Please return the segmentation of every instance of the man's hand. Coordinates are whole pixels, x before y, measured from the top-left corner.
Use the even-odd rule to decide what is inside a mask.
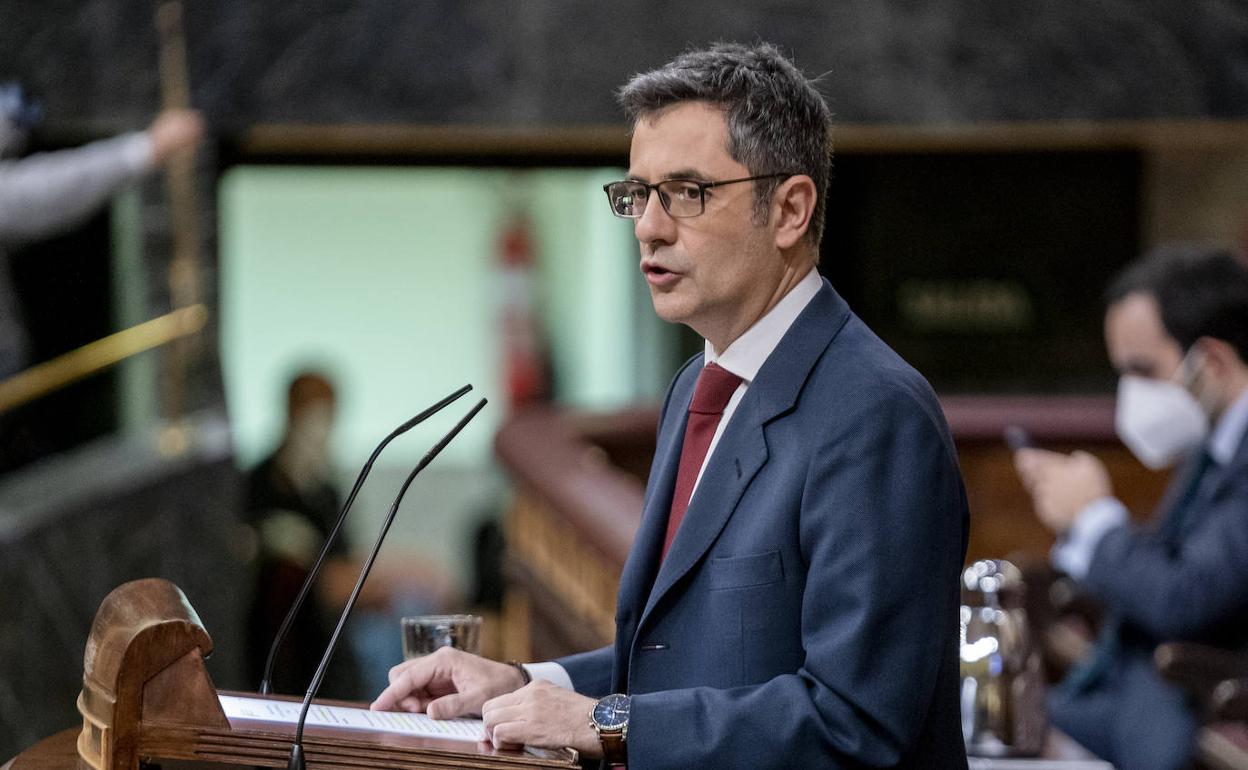
[[[374,711],[398,710],[424,712],[436,719],[446,719],[481,713],[483,704],[490,699],[513,691],[523,686],[523,677],[514,667],[444,646],[430,655],[403,662],[389,671],[390,684],[369,707]]]
[[[1112,486],[1107,470],[1102,462],[1090,454],[1080,451],[1067,455],[1044,450],[1028,448],[1017,451],[1014,456],[1015,465],[1026,488],[1030,494],[1038,517],[1044,525],[1058,535],[1065,533],[1072,525],[1078,513],[1095,500],[1112,495]]]
[[[202,139],[204,132],[204,121],[197,111],[186,109],[167,109],[159,114],[148,129],[152,145],[152,159],[155,165],[162,165],[179,153],[194,148]]]
[[[520,689],[489,700],[483,705],[482,712],[486,737],[497,748],[519,749],[525,745],[553,749],[567,747],[577,750],[583,758],[599,758],[603,755],[597,734],[589,719],[595,700],[545,681],[535,681]]]

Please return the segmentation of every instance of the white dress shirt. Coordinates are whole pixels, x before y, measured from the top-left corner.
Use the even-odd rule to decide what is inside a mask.
[[[718,353],[709,341],[705,341],[704,364],[713,362],[742,379],[724,410],[701,467],[691,495],[695,495],[703,473],[720,440],[724,431],[749,387],[766,361],[797,318],[822,287],[822,279],[814,267],[770,310],[723,351]],[[566,689],[574,689],[570,677],[560,664],[552,661],[524,665],[532,678],[547,680]]]

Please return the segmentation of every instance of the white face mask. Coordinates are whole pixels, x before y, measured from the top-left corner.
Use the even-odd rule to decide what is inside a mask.
[[[1206,439],[1209,431],[1209,418],[1195,397],[1180,385],[1174,382],[1124,374],[1119,381],[1116,406],[1115,425],[1118,435],[1137,458],[1150,469],[1157,470],[1169,467],[1183,454],[1193,449]]]

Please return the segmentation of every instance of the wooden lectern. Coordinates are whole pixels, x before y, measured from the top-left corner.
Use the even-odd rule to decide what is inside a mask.
[[[78,766],[84,770],[137,770],[141,765],[162,759],[207,761],[234,765],[286,767],[295,726],[227,718],[203,662],[212,649],[212,640],[180,589],[166,580],[154,578],[125,583],[106,596],[95,618],[85,650],[83,685],[77,704],[84,723],[77,739]],[[349,729],[308,726],[303,734],[308,770],[358,770],[368,766],[402,770],[433,768],[579,768],[575,751],[499,751],[485,744]],[[12,763],[15,768],[21,763],[21,755]]]

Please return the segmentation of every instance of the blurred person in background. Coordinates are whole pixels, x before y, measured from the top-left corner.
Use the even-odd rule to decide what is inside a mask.
[[[126,187],[162,166],[172,158],[199,145],[205,131],[202,119],[196,111],[172,109],[161,112],[146,130],[129,133],[66,150],[39,153],[19,158],[41,117],[42,109],[15,83],[0,84],[0,380],[13,375],[28,365],[28,338],[5,251],[17,245],[55,236],[84,222]]]
[[[253,527],[259,546],[255,588],[248,625],[249,681],[259,684],[267,654],[281,624],[340,513],[342,504],[330,455],[330,439],[336,408],[336,392],[328,377],[311,371],[294,376],[288,388],[286,427],[278,448],[248,474],[245,521]],[[361,590],[358,607],[330,665],[321,692],[327,697],[350,699],[361,697],[381,682],[400,649],[399,616],[441,610],[449,601],[450,583],[445,571],[428,565],[428,559],[403,558],[396,565],[393,559],[378,562]],[[357,580],[362,563],[354,557],[345,528],[332,544],[312,594],[296,617],[277,655],[271,682],[275,692],[304,693],[330,640],[340,613]]]
[[[1116,431],[1140,462],[1155,470],[1181,463],[1151,523],[1137,526],[1115,496],[1105,465],[1085,451],[1066,455],[1038,449],[1018,450],[1014,460],[1040,520],[1059,537],[1051,561],[1105,607],[1105,622],[1093,651],[1051,694],[1049,708],[1053,723],[1095,753],[1121,768],[1166,770],[1186,767],[1193,752],[1198,717],[1180,689],[1160,679],[1152,654],[1160,642],[1189,640],[1240,651],[1248,646],[1248,267],[1230,253],[1187,246],[1163,247],[1130,266],[1109,286],[1104,332],[1110,361],[1120,374],[1116,411]]]

